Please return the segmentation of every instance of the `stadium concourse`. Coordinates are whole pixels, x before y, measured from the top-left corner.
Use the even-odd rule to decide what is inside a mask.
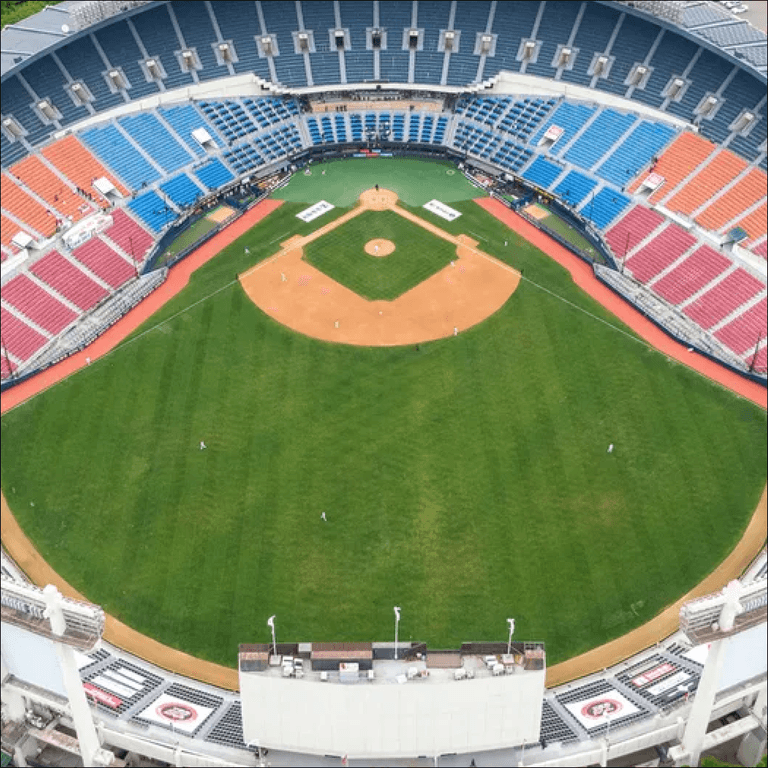
[[[1,212],[2,302],[2,413],[107,354],[184,288],[192,273],[281,204],[269,192],[324,160],[402,156],[448,160],[478,187],[478,204],[568,269],[577,284],[661,352],[766,409],[768,264],[766,36],[720,4],[702,1],[679,3],[444,0],[256,3],[171,1],[75,2],[69,0],[2,30]],[[595,649],[585,664],[549,668],[537,741],[513,741],[496,750],[398,758],[399,763],[574,765],[623,759],[639,764],[669,762],[671,746],[680,765],[698,752],[683,732],[693,718],[707,653],[678,630],[675,606],[659,626],[622,650]],[[347,758],[273,747],[268,754],[243,736],[243,707],[234,670],[204,670],[191,656],[182,663],[117,643],[110,617],[103,644],[75,657],[103,745],[178,765],[334,765]],[[43,745],[77,755],[70,710],[60,687],[11,673],[29,667],[3,654],[3,689],[25,705],[13,728],[3,708],[3,745],[18,764],[34,764]],[[748,761],[765,750],[765,666],[741,668],[733,661],[709,705],[710,747],[738,738],[740,759]],[[739,577],[746,589],[764,582],[765,502],[765,492],[748,533],[726,563],[695,592],[699,596]],[[10,511],[3,498],[3,541],[17,561],[3,553],[3,578],[19,584],[51,581],[74,596],[18,530],[14,548],[5,538]],[[542,212],[561,216],[589,242],[594,259],[562,236]],[[194,712],[194,726],[156,715],[155,710],[174,701]],[[348,207],[363,190],[325,186],[325,198]],[[607,700],[620,703],[614,717],[601,716]],[[223,203],[233,218],[214,220]],[[48,765],[64,754],[48,751]]]

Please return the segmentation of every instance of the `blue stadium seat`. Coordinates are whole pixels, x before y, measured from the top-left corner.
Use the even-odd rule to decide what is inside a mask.
[[[11,76],[2,83],[2,110],[3,118],[11,114],[29,134],[25,137],[32,145],[41,142],[53,132],[54,126],[44,124],[31,108],[33,100],[29,93],[24,88],[17,77]]]
[[[557,70],[552,67],[552,62],[557,50],[558,45],[566,42],[569,38],[581,5],[577,2],[558,0],[548,0],[542,16],[537,37],[542,41],[536,62],[527,64],[526,74],[552,78]]]
[[[185,174],[181,174],[161,184],[160,187],[167,196],[176,204],[182,208],[189,206],[199,198],[203,197],[205,193]]]
[[[345,60],[348,83],[359,83],[374,80],[373,58],[373,50],[366,50],[366,27],[373,27],[373,6],[370,1],[340,0],[340,5],[342,26],[350,29],[350,50],[345,51]]]
[[[118,21],[97,31],[95,36],[113,67],[120,67],[130,83],[129,96],[133,99],[141,98],[159,92],[159,87],[155,80],[147,81],[146,77],[138,62],[143,56],[130,31],[126,21]]]
[[[637,119],[634,115],[622,114],[610,109],[606,109],[600,113],[581,136],[563,156],[565,160],[585,169],[591,168],[605,155]]]
[[[548,128],[553,124],[563,129],[563,133],[553,148],[553,153],[559,153],[591,116],[595,111],[597,107],[563,102],[541,127],[532,140],[533,146],[537,146]]]
[[[153,114],[147,113],[140,113],[135,115],[123,117],[117,120],[126,131],[158,165],[162,167],[166,173],[172,172],[191,162],[193,158],[187,150],[183,148]]]
[[[67,125],[86,118],[90,114],[85,106],[75,104],[65,91],[67,83],[62,72],[49,55],[35,61],[24,68],[23,73],[24,78],[40,98],[49,98],[52,103],[62,115],[61,124]],[[6,94],[3,92],[3,113],[6,114]],[[7,86],[4,82],[3,89]]]
[[[609,41],[620,15],[616,9],[599,3],[587,2],[585,6],[585,10],[578,30],[573,42],[573,48],[577,50],[572,69],[564,69],[560,78],[565,82],[587,86],[591,84],[592,76],[587,73],[596,53],[601,54],[605,52]]]
[[[519,40],[531,36],[540,5],[539,0],[531,0],[521,3],[497,3],[492,32],[498,34],[495,56],[486,58],[483,77],[488,78],[496,74],[503,69],[512,72],[518,72],[522,65],[517,59]]]
[[[233,180],[234,178],[230,171],[217,159],[212,159],[207,163],[199,167],[194,169],[194,173],[201,182],[210,190],[218,189]]]
[[[580,214],[593,221],[598,229],[606,229],[611,222],[629,205],[630,199],[611,188],[605,186],[580,210]]]
[[[522,176],[537,185],[543,188],[548,188],[562,172],[562,167],[546,160],[538,156],[528,168],[523,171]]]
[[[624,141],[601,165],[596,172],[598,176],[622,188],[644,167],[670,142],[677,132],[669,126],[659,123],[641,122]]]
[[[402,49],[403,37],[403,30],[411,27],[411,15],[412,3],[408,0],[379,0],[379,20],[380,26],[387,29],[387,49],[380,51],[380,77],[383,81],[404,83],[408,82],[409,52]]]
[[[87,129],[81,134],[81,138],[100,159],[107,165],[112,168],[119,178],[129,187],[136,190],[160,178],[159,174],[111,123],[104,126]]]
[[[558,185],[554,190],[569,206],[574,207],[587,197],[597,184],[595,180],[575,171],[571,171],[567,175]]]
[[[192,104],[186,104],[172,107],[162,107],[158,110],[162,116],[184,141],[186,145],[199,156],[205,155],[205,151],[192,136],[193,131],[202,128],[206,130],[216,142],[220,144],[221,140],[212,126],[208,124]]]
[[[440,30],[447,28],[451,4],[449,0],[420,0],[417,7],[418,13],[418,27],[424,28],[424,45],[422,51],[417,51],[415,55],[415,63],[414,82],[419,83],[428,83],[439,84],[441,76],[445,53],[437,51],[439,40]]]
[[[278,41],[279,54],[273,57],[276,73],[280,82],[291,86],[298,87],[307,86],[306,72],[304,64],[304,58],[302,54],[296,54],[292,35],[299,27],[294,3],[272,3],[268,2],[261,5],[268,33],[277,35]]]
[[[205,3],[172,0],[171,5],[188,48],[195,48],[202,67],[197,73],[201,81],[209,80],[227,76],[229,72],[227,66],[219,65],[211,45],[218,42]],[[246,14],[248,8],[247,4],[242,12]]]
[[[336,28],[332,4],[323,2],[303,2],[302,7],[302,13],[305,28],[313,32],[316,52],[310,55],[314,84],[321,85],[341,82],[338,51],[332,46],[329,30]]]
[[[128,208],[140,218],[151,229],[155,232],[159,232],[164,226],[172,222],[178,216],[175,212],[167,206],[157,193],[153,191],[149,191],[139,196],[128,203]]]

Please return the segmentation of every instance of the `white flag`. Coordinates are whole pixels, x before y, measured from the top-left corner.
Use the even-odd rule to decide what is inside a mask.
[[[274,630],[274,620],[276,616],[277,615],[272,615],[267,621],[267,623],[270,628]]]
[[[396,619],[398,622],[400,619],[400,607],[396,606],[394,608]]]
[[[515,620],[513,619],[507,619],[510,629],[510,634],[514,634],[515,626]]]

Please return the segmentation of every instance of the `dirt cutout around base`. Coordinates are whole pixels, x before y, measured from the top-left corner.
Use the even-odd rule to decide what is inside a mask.
[[[395,245],[392,241],[380,238],[376,238],[367,242],[364,247],[365,252],[369,255],[376,257],[384,257],[389,255],[395,251]]]
[[[396,193],[383,189],[362,192],[357,207],[307,236],[295,236],[281,243],[281,252],[240,275],[241,284],[252,301],[269,316],[284,325],[307,336],[327,341],[360,346],[396,346],[414,344],[450,337],[478,324],[500,309],[519,285],[520,273],[478,249],[476,241],[464,235],[455,236],[399,207]],[[390,210],[456,246],[456,259],[449,265],[392,301],[369,301],[334,280],[303,260],[305,246],[367,210]]]

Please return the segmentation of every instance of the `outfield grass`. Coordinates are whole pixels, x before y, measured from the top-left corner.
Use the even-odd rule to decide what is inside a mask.
[[[647,620],[702,579],[736,545],[765,483],[766,414],[642,345],[599,305],[573,286],[568,273],[471,202],[458,202],[462,217],[452,223],[432,217],[445,230],[481,235],[481,248],[522,269],[526,279],[498,313],[457,337],[413,347],[369,349],[324,343],[294,333],[256,309],[233,279],[236,273],[273,254],[290,234],[303,234],[343,213],[341,208],[308,225],[294,217],[306,204],[289,202],[195,274],[188,287],[118,350],[3,417],[2,487],[16,515],[44,556],[70,583],[132,627],[191,653],[234,667],[238,643],[268,641],[267,616],[275,614],[284,640],[371,640],[391,637],[392,604],[402,605],[401,637],[449,648],[465,640],[506,638],[506,616],[515,615],[519,638],[547,641],[550,665],[620,635]]]
[[[453,164],[439,161],[429,162],[405,158],[385,158],[365,159],[359,158],[310,165],[311,176],[298,172],[287,186],[275,192],[275,197],[296,202],[325,200],[334,205],[348,207],[355,205],[361,193],[377,184],[382,187],[396,192],[401,200],[412,206],[420,206],[436,197],[446,203],[486,196],[484,192],[471,185]]]
[[[164,265],[183,250],[192,245],[208,232],[215,228],[218,224],[203,216],[196,221],[168,246],[162,256],[159,260],[157,266],[159,267]]]
[[[456,258],[456,247],[392,211],[366,211],[305,247],[304,258],[322,272],[369,300],[392,300],[419,284]],[[362,248],[370,239],[385,238],[395,243],[395,251],[387,257],[369,256]]]

